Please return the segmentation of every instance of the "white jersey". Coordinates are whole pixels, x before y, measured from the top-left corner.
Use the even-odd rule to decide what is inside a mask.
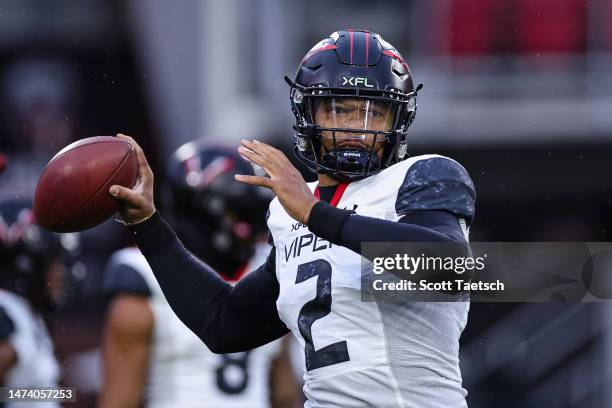
[[[361,256],[345,247],[332,244],[310,233],[307,227],[290,218],[276,197],[271,203],[268,224],[276,249],[276,273],[280,288],[277,306],[280,316],[300,344],[305,359],[304,392],[308,400],[305,407],[435,407],[446,408],[467,406],[459,368],[459,337],[466,324],[470,302],[442,303],[407,302],[403,303],[365,302],[361,300]],[[434,188],[433,195],[436,199],[447,183],[474,190],[468,175],[459,164],[442,156],[429,155],[410,158],[367,178],[348,184],[336,207],[355,211],[359,215],[394,221],[401,219],[404,205],[412,205],[414,210],[427,209],[447,209],[443,202],[428,204],[429,198],[418,199],[423,186]],[[452,175],[432,187],[426,177],[437,168]],[[410,168],[419,162],[419,174],[407,176]],[[400,188],[414,183],[414,192],[408,187],[400,198]],[[310,190],[315,190],[317,183],[309,183]],[[453,213],[457,202],[449,204]]]
[[[4,386],[9,387],[57,387],[60,375],[60,369],[54,354],[53,344],[43,320],[38,314],[34,312],[26,299],[5,290],[0,289],[0,305],[14,324],[14,331],[7,340],[15,350],[17,357],[16,363],[8,372],[5,379]],[[59,404],[52,402],[42,402],[31,405],[42,408],[52,408],[59,407]],[[5,407],[23,407],[28,405],[23,403],[6,403]]]
[[[129,266],[141,274],[150,290],[149,303],[154,315],[154,330],[145,395],[147,407],[155,408],[176,407],[253,408],[269,406],[269,373],[272,360],[279,353],[280,341],[276,341],[251,351],[242,353],[222,354],[213,354],[198,337],[180,321],[171,308],[164,296],[146,260],[137,248],[126,248],[113,255],[113,262]],[[266,245],[251,262],[249,271],[254,269],[264,262],[270,247]]]

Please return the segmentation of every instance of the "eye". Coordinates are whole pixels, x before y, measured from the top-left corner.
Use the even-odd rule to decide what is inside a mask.
[[[355,106],[345,104],[337,103],[331,103],[327,104],[327,102],[323,107],[324,111],[330,114],[344,115],[349,114],[353,112],[357,109]]]
[[[339,105],[333,106],[331,105],[327,107],[327,112],[338,114],[342,114],[350,112],[351,111],[347,108],[343,106]]]
[[[371,115],[373,116],[371,117],[379,118],[384,116],[384,113],[380,111],[376,110],[372,110]]]
[[[351,109],[347,108],[346,106],[340,105],[336,105],[336,113],[347,113],[351,112]]]

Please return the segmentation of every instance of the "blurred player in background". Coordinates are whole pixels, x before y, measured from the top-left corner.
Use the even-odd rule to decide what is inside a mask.
[[[82,87],[79,83],[78,69],[71,62],[60,58],[31,56],[19,58],[7,65],[0,73],[0,103],[7,108],[0,111],[0,120],[3,124],[2,137],[0,137],[0,149],[4,149],[11,158],[11,164],[0,181],[0,188],[15,186],[22,188],[32,188],[31,194],[42,170],[48,161],[59,149],[72,141],[76,130],[80,124],[80,111],[82,103]]]
[[[238,407],[243,408],[268,407],[295,407],[298,403],[298,391],[288,358],[287,338],[250,351],[221,355],[213,354],[176,316],[164,296],[146,260],[137,247],[119,250],[109,262],[104,279],[105,290],[112,298],[108,313],[104,339],[104,383],[99,404],[109,407],[137,407],[143,402],[149,407]],[[188,143],[177,150],[169,164],[169,187],[166,193],[172,213],[172,223],[185,243],[195,255],[224,272],[222,278],[232,286],[246,273],[264,261],[270,248],[266,241],[265,212],[271,196],[265,189],[245,185],[234,181],[234,174],[253,173],[251,166],[232,150],[221,147],[205,147],[196,143]]]
[[[78,251],[79,239],[77,234],[55,234],[44,230],[36,225],[32,208],[32,200],[12,191],[9,198],[0,198],[0,384],[7,387],[57,387],[60,377],[60,369],[54,353],[54,347],[44,319],[49,313],[65,302],[66,298],[67,265]],[[36,403],[37,407],[57,407],[57,403]],[[16,402],[5,406],[25,406]]]

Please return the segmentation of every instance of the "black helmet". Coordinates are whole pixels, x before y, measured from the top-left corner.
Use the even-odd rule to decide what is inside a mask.
[[[265,213],[273,195],[266,189],[234,181],[234,174],[254,175],[253,167],[233,149],[225,146],[209,146],[199,142],[190,142],[180,147],[172,156],[168,168],[168,178],[170,190],[168,196],[171,213],[171,222],[177,231],[179,237],[190,251],[229,277],[254,254],[256,237],[266,232]]]
[[[422,85],[415,88],[409,68],[397,50],[378,34],[368,31],[351,29],[335,32],[312,48],[301,61],[294,82],[285,77],[291,88],[290,95],[292,110],[296,118],[294,151],[298,159],[314,170],[325,173],[341,181],[361,179],[375,173],[405,158],[407,129],[414,120],[417,108],[416,96]],[[343,125],[339,112],[350,111],[358,112],[352,118],[362,120],[359,128]],[[320,112],[332,119],[322,123],[317,123],[316,117]],[[370,137],[372,145],[367,148],[359,141]],[[341,135],[352,135],[346,143],[339,141]],[[323,139],[328,139],[328,147],[324,145]]]
[[[61,305],[66,299],[66,291],[67,277],[64,269],[73,261],[80,250],[80,237],[78,233],[64,234],[58,234],[47,231],[37,225],[32,207],[32,201],[30,197],[15,193],[0,199],[0,287],[16,293],[30,300],[36,308],[44,308]]]

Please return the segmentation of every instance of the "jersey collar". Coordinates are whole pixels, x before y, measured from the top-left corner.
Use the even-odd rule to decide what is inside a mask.
[[[329,204],[335,207],[337,206],[343,195],[345,191],[350,183],[346,182],[343,182],[338,184],[333,196]],[[318,184],[317,185],[314,191],[314,194],[317,199],[320,199],[320,196]]]

